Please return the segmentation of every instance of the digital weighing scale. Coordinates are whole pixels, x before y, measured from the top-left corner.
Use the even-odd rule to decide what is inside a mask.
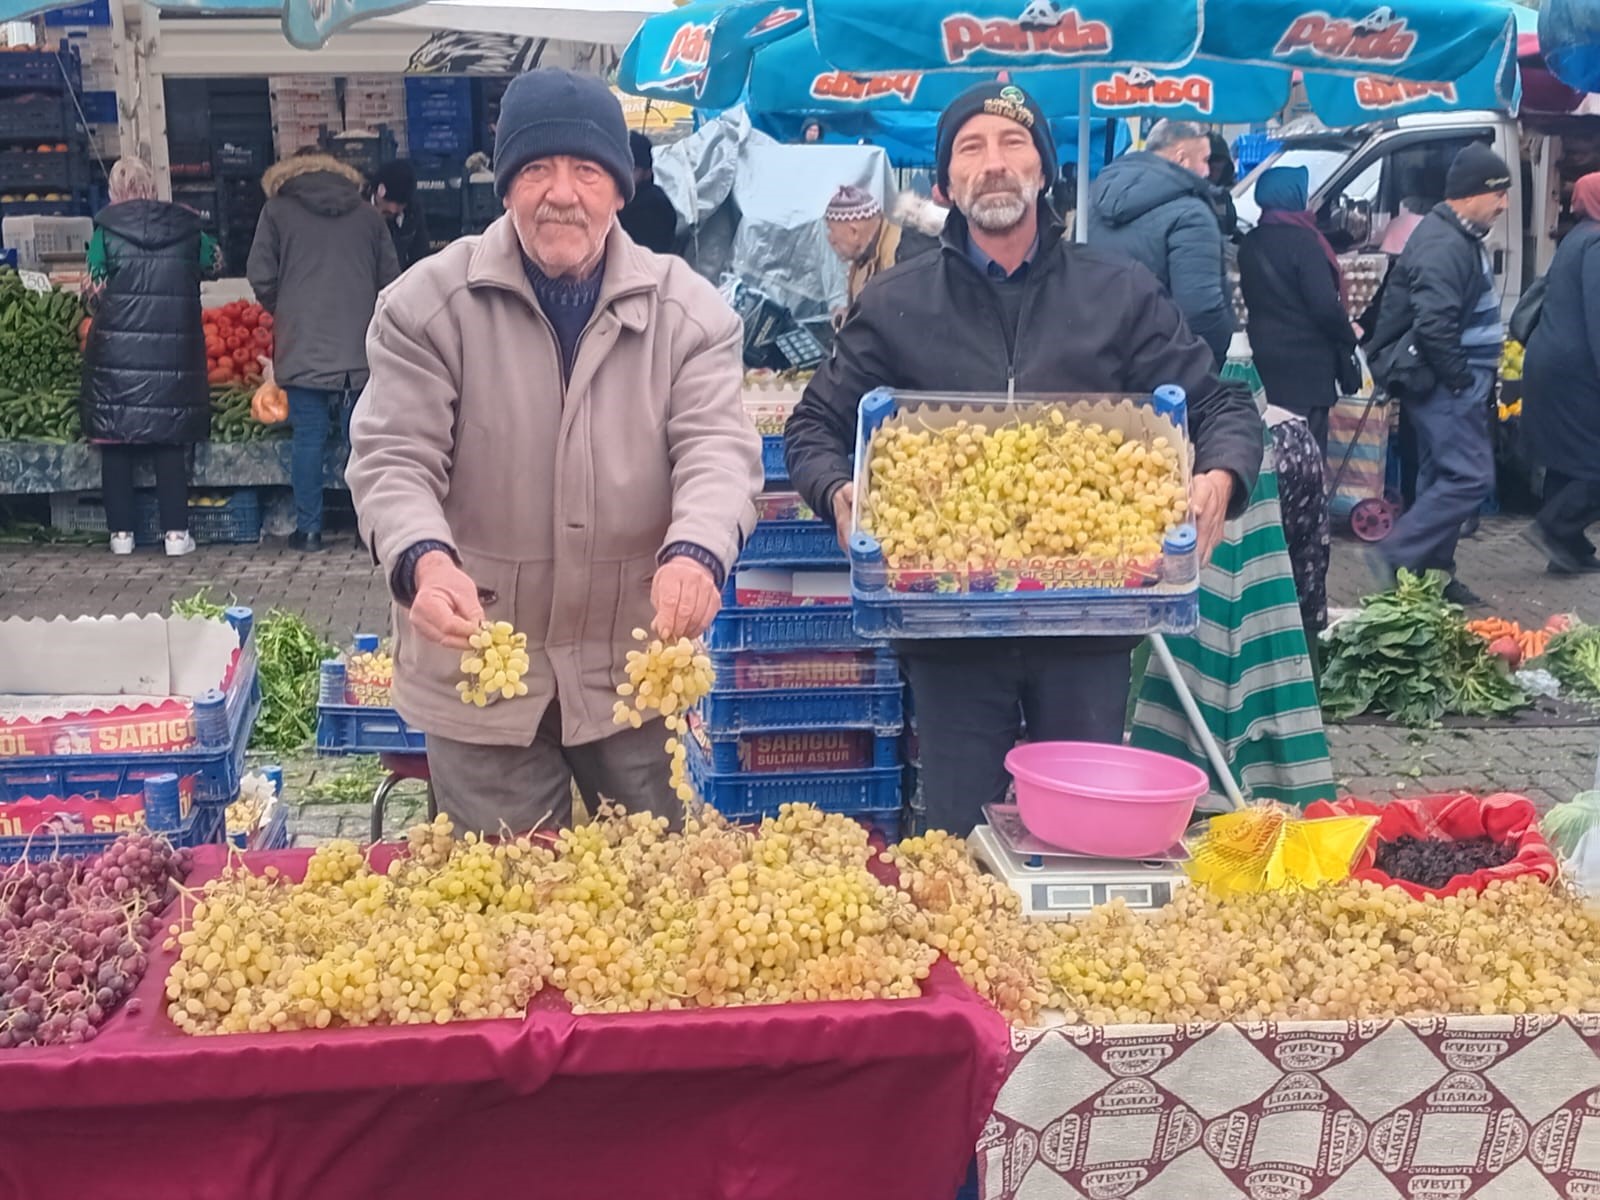
[[[1080,855],[1043,842],[1025,829],[1015,804],[985,805],[986,824],[977,826],[967,840],[975,859],[1019,894],[1025,916],[1065,920],[1117,899],[1135,909],[1154,909],[1165,905],[1173,898],[1175,888],[1188,881],[1182,865],[1190,856],[1181,843],[1148,860],[1119,860]]]

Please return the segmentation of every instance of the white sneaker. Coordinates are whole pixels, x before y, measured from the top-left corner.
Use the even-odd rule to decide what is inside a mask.
[[[187,531],[168,531],[165,536],[165,552],[168,557],[179,557],[192,553],[197,547],[191,533]]]
[[[115,532],[110,535],[110,549],[113,554],[119,556],[131,555],[134,551],[135,547],[134,535],[130,532]]]

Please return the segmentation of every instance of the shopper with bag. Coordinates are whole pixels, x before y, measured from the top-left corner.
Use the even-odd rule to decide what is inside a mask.
[[[1257,181],[1254,194],[1261,211],[1260,222],[1239,248],[1241,285],[1248,310],[1248,330],[1254,363],[1271,404],[1304,418],[1325,459],[1327,454],[1329,411],[1341,393],[1353,394],[1361,389],[1360,368],[1354,357],[1357,337],[1346,310],[1344,282],[1336,254],[1316,226],[1307,204],[1309,174],[1305,167],[1279,167],[1266,170]]]
[[[1523,535],[1546,555],[1552,574],[1600,571],[1595,545],[1585,534],[1586,527],[1600,519],[1600,172],[1583,176],[1574,187],[1572,206],[1582,222],[1563,238],[1546,277],[1543,302],[1526,349],[1523,428],[1536,461],[1545,468],[1543,507]]]
[[[1416,430],[1419,463],[1416,500],[1385,541],[1369,551],[1369,562],[1382,583],[1391,583],[1398,568],[1419,572],[1437,568],[1454,575],[1456,548],[1463,528],[1494,490],[1494,463],[1488,407],[1503,347],[1500,302],[1484,240],[1507,210],[1512,171],[1491,148],[1475,142],[1458,153],[1447,174],[1446,197],[1418,227],[1390,272],[1369,353],[1377,379],[1405,405]],[[1452,602],[1474,606],[1480,599],[1455,578],[1445,592]]]

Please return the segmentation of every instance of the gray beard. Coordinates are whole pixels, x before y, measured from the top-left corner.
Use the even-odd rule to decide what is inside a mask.
[[[970,211],[966,214],[970,223],[987,232],[1002,233],[1016,227],[1026,216],[1028,208],[1025,196],[1014,193],[990,193],[972,202]]]

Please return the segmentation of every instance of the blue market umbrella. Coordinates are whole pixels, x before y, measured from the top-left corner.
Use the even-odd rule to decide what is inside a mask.
[[[1374,7],[1366,0],[1247,0],[1209,0],[1202,23],[1200,0],[1082,0],[1070,8],[1055,0],[971,0],[958,11],[928,0],[808,0],[806,8],[776,0],[704,0],[647,20],[624,55],[618,80],[626,90],[716,108],[730,107],[748,93],[753,112],[791,116],[938,111],[967,85],[1002,72],[1034,94],[1051,117],[1166,116],[1220,123],[1264,120],[1284,107],[1295,70],[1302,72],[1311,105],[1329,125],[1350,125],[1381,116],[1465,108],[1516,110],[1519,92],[1514,14],[1507,0],[1403,0]],[[1090,129],[1080,121],[1079,158],[1086,158]]]
[[[1543,0],[1538,16],[1539,45],[1549,69],[1561,82],[1581,92],[1600,91],[1600,0]]]

